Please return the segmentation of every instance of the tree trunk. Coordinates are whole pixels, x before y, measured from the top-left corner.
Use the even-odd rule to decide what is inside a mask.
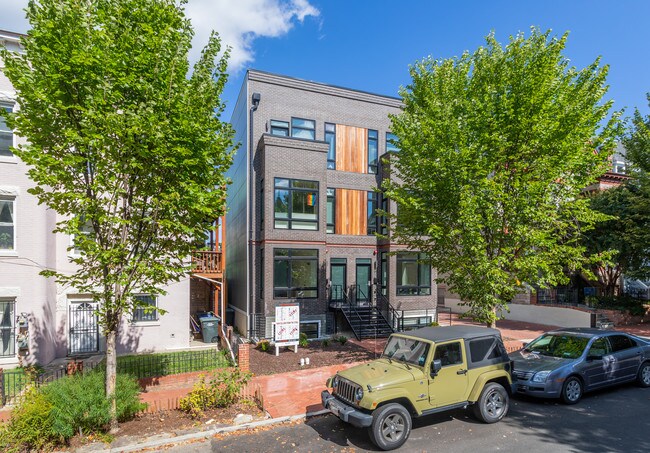
[[[113,434],[117,433],[119,429],[116,411],[116,400],[114,396],[116,387],[116,367],[117,363],[116,358],[116,330],[110,330],[107,335],[106,364],[106,394],[110,401],[110,433]]]
[[[496,327],[496,318],[497,320],[496,311],[496,307],[492,307],[491,312],[492,310],[492,316],[490,321],[486,322],[486,327],[495,329]]]

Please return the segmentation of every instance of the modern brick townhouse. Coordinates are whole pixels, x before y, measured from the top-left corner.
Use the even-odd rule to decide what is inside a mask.
[[[235,323],[239,330],[258,338],[271,337],[276,305],[288,303],[299,303],[301,330],[311,337],[321,337],[352,326],[358,336],[384,335],[391,330],[388,324],[423,325],[434,320],[437,301],[434,269],[419,262],[417,253],[408,251],[387,239],[379,239],[374,233],[382,232],[382,221],[375,211],[395,209],[376,190],[387,173],[391,153],[398,151],[391,139],[389,114],[399,114],[401,102],[396,98],[254,70],[248,70],[231,118],[237,141],[241,143],[230,171],[233,184],[229,187],[226,242],[228,302],[235,311]]]

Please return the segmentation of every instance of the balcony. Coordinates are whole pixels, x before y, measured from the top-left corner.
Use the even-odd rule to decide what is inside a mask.
[[[223,278],[223,268],[222,251],[194,251],[192,254],[192,260],[193,274],[201,275],[208,278]]]

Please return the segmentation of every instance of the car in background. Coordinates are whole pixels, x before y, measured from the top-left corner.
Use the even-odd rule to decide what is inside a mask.
[[[636,380],[641,387],[650,387],[650,341],[619,331],[606,331],[590,328],[564,328],[545,333],[521,349],[509,355],[513,363],[513,394],[522,394],[545,398],[559,398],[567,404],[575,404],[580,400],[584,393],[609,386]]]

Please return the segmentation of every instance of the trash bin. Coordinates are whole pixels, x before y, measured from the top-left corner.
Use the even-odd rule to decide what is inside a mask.
[[[204,316],[200,318],[202,334],[204,343],[217,343],[219,338],[218,333],[218,326],[220,318],[216,316]]]

